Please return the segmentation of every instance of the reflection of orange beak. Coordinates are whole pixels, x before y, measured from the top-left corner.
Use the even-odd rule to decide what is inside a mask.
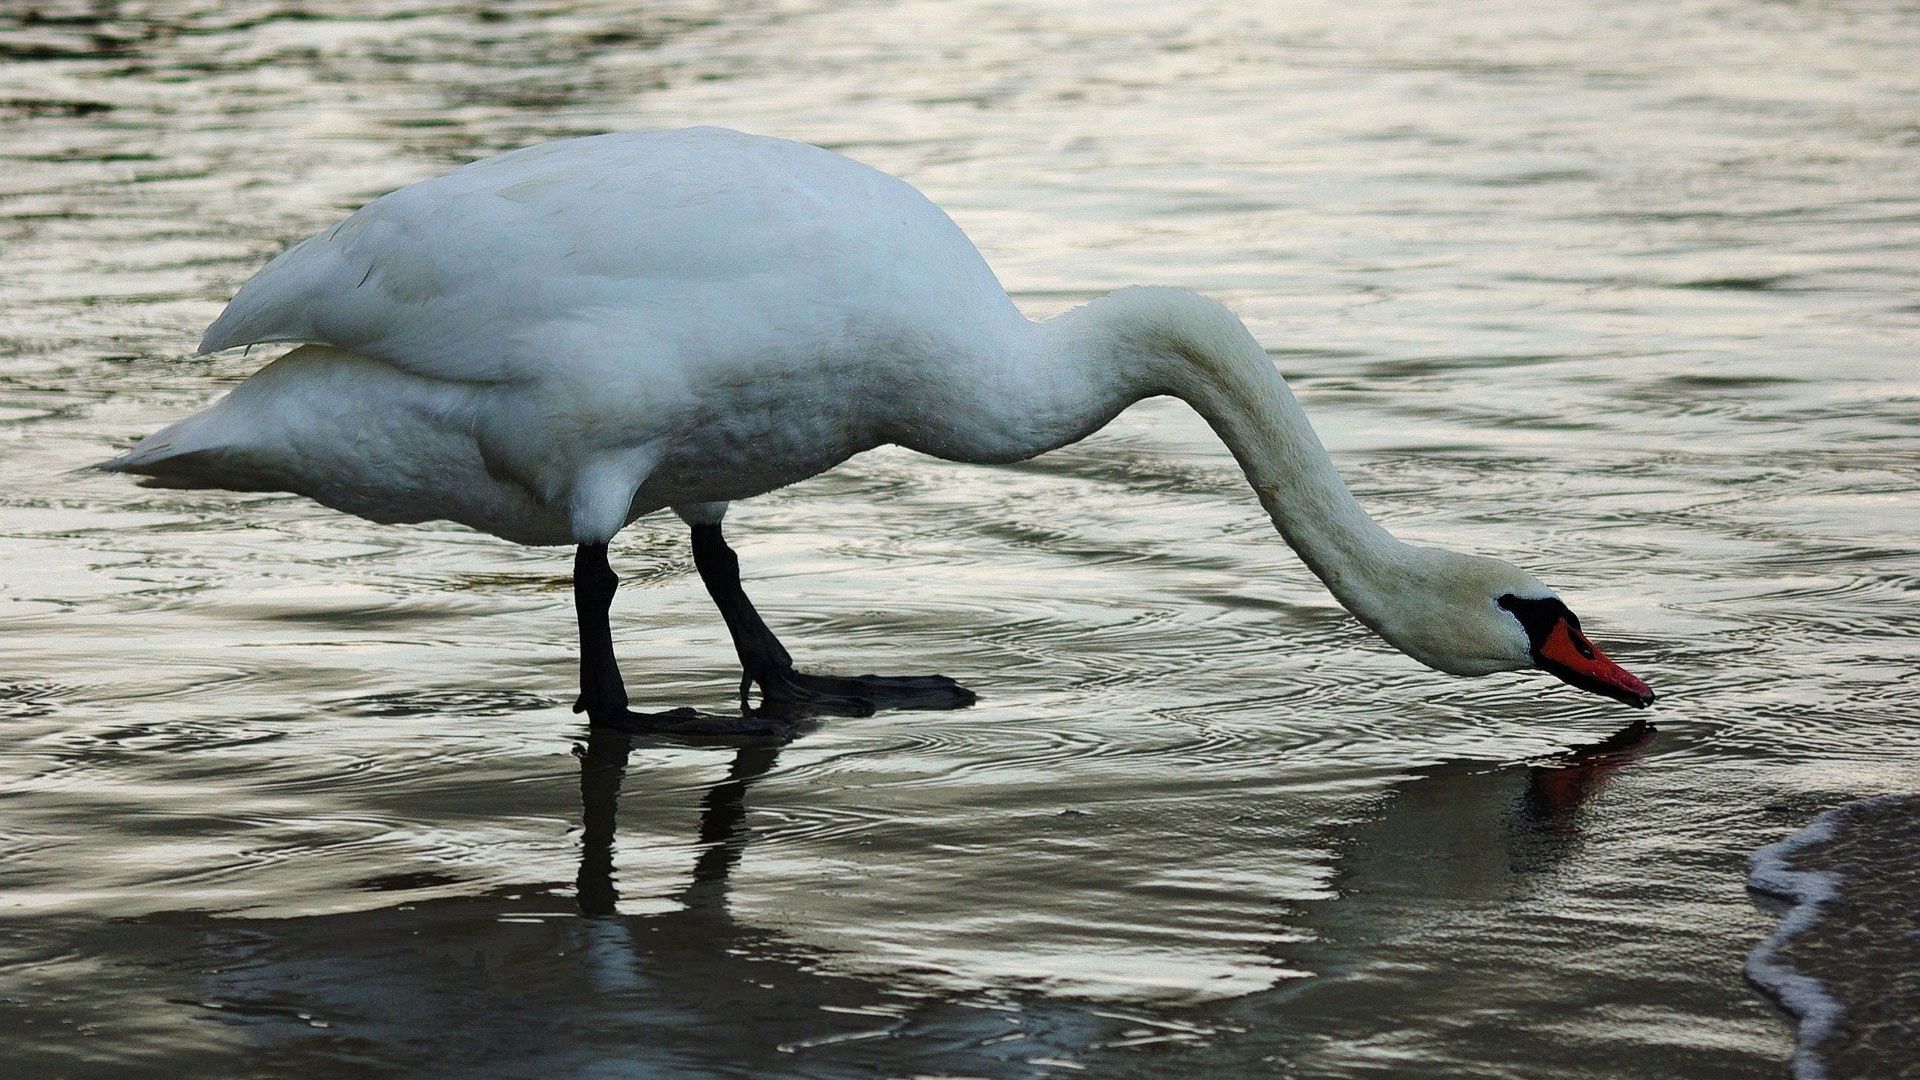
[[[1646,683],[1610,660],[1565,618],[1560,618],[1535,652],[1538,666],[1574,686],[1611,697],[1637,707],[1645,707],[1653,703],[1655,695]]]

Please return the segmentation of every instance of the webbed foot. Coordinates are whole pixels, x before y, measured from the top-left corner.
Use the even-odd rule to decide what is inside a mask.
[[[688,707],[657,713],[645,713],[626,710],[590,713],[590,723],[595,727],[617,730],[634,737],[701,746],[778,746],[791,741],[799,731],[802,719],[798,714],[782,710],[755,710],[739,715],[706,714]]]
[[[784,711],[799,711],[863,717],[884,709],[955,709],[970,706],[976,701],[976,694],[946,676],[888,676],[866,675],[846,677],[808,674],[785,666],[771,670],[751,673],[742,683],[743,699],[750,683],[759,683],[766,706]]]

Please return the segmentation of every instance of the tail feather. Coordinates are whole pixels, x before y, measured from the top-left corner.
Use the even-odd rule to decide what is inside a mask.
[[[407,373],[379,361],[334,348],[308,345],[290,352],[253,375],[212,406],[160,430],[95,469],[140,475],[148,486],[291,492],[376,522],[415,522],[443,517],[525,544],[571,543],[569,518],[507,473],[493,473],[476,437],[476,410],[484,390],[472,384],[443,382]]]
[[[144,486],[193,488],[215,487],[233,490],[270,490],[275,486],[261,478],[250,476],[244,465],[245,458],[222,430],[217,406],[180,420],[145,438],[124,453],[91,466],[94,470],[140,475]]]

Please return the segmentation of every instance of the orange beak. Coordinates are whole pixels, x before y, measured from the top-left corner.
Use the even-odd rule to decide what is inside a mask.
[[[1656,696],[1647,684],[1612,661],[1601,652],[1567,618],[1561,617],[1534,651],[1537,666],[1576,687],[1605,695],[1642,709],[1654,702]]]

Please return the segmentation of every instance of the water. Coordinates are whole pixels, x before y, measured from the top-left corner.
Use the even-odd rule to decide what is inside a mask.
[[[0,588],[7,662],[0,679],[0,1030],[22,1075],[339,1075],[1103,1075],[1754,1077],[1786,1068],[1790,1024],[1742,980],[1743,957],[1775,923],[1745,893],[1745,855],[1843,800],[1912,790],[1920,775],[1912,676],[1920,656],[1920,382],[1913,374],[1920,201],[1913,188],[1920,25],[1897,7],[1679,2],[1594,5],[989,3],[785,4],[214,4],[17,4],[0,15]],[[1029,313],[1046,315],[1128,282],[1185,283],[1228,302],[1271,348],[1363,499],[1404,536],[1511,557],[1563,589],[1600,643],[1663,693],[1652,740],[1572,769],[1547,756],[1618,728],[1624,710],[1539,677],[1449,680],[1386,651],[1336,608],[1269,530],[1225,453],[1183,405],[1150,401],[1082,445],[1016,468],[964,468],[884,450],[730,516],[752,592],[802,660],[841,670],[943,670],[982,692],[973,710],[837,720],[773,755],[592,744],[568,708],[575,664],[565,552],[520,549],[449,526],[378,528],[287,497],[156,491],[72,470],[203,404],[274,353],[181,360],[232,289],[273,252],[383,191],[480,155],[554,136],[713,121],[828,144],[912,180],[961,221]],[[623,533],[615,635],[637,700],[721,707],[737,676],[675,520]]]

